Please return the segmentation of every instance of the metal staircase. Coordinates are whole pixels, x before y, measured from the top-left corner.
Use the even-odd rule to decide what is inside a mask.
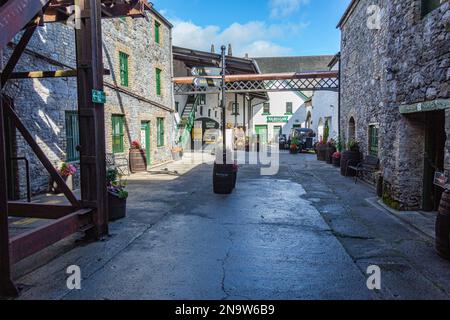
[[[179,128],[179,139],[178,143],[182,146],[186,146],[186,144],[189,140],[192,129],[194,126],[196,112],[200,101],[200,95],[190,95],[187,100],[186,104],[182,112],[181,117],[181,124]]]

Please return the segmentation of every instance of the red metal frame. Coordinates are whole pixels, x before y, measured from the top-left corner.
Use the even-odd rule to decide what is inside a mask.
[[[39,23],[63,21],[67,19],[67,6],[78,5],[81,9],[81,29],[76,30],[78,97],[80,132],[81,199],[78,200],[59,174],[7,100],[0,96],[0,296],[15,296],[19,293],[11,277],[11,265],[79,231],[85,232],[98,239],[108,233],[108,226],[106,178],[104,104],[92,103],[92,90],[104,90],[103,77],[104,73],[102,53],[102,42],[101,19],[121,16],[144,17],[144,11],[151,8],[145,0],[131,0],[112,6],[114,0],[0,0],[0,51],[4,48],[19,31],[26,29],[1,75],[0,89],[4,86],[13,74],[14,69]],[[4,126],[6,117],[13,123],[68,199],[71,205],[54,205],[8,201],[5,138],[5,130]],[[27,217],[52,220],[43,226],[10,238],[8,227],[8,216]]]

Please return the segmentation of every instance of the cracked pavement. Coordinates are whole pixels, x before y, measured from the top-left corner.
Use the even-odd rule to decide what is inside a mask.
[[[41,254],[51,261],[18,278],[23,288],[21,299],[225,299],[233,300],[249,299],[448,299],[450,290],[450,263],[437,257],[433,248],[433,239],[365,200],[375,196],[373,189],[340,176],[337,169],[315,160],[315,155],[293,155],[282,153],[279,173],[274,176],[260,176],[259,166],[241,166],[236,192],[226,197],[212,194],[212,165],[205,164],[194,167],[188,165],[168,165],[170,172],[135,176],[129,182],[128,218],[111,224],[110,237],[100,242],[71,245],[72,238],[57,246],[71,248],[62,253],[54,247]],[[80,265],[83,277],[81,290],[71,291],[67,290],[65,269],[72,264]],[[380,266],[382,273],[382,290],[375,292],[369,291],[366,286],[366,267],[374,264]],[[40,257],[23,263],[22,270]],[[58,255],[52,257],[52,251],[58,251]],[[170,174],[176,170],[182,175]]]

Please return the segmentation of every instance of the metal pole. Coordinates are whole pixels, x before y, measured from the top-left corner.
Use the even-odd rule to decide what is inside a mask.
[[[224,44],[221,48],[222,60],[222,76],[221,93],[222,91],[221,107],[223,111],[222,123],[223,145],[223,154],[226,154],[226,84],[225,80],[226,72],[226,57],[225,53],[226,51],[226,47]]]
[[[0,90],[0,296],[18,296],[18,291],[13,282],[11,276],[10,253],[9,238],[8,215],[8,203],[6,158],[5,139],[5,132],[4,127],[5,121],[2,102],[3,100],[2,92]],[[0,71],[3,71],[3,51],[0,49]]]

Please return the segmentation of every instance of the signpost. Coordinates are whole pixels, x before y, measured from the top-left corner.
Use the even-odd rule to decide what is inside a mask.
[[[104,91],[96,90],[92,90],[92,102],[94,103],[105,104],[106,102],[106,95]]]
[[[434,183],[435,185],[444,189],[447,189],[448,187],[449,179],[447,174],[443,172],[436,172],[435,175],[434,179]]]
[[[195,67],[191,69],[191,74],[194,76],[212,76],[219,77],[220,80],[221,78],[222,68],[208,67]]]
[[[194,81],[194,86],[199,87],[205,88],[212,87],[221,87],[221,85],[222,79],[210,78],[203,77],[205,78],[195,78]]]

